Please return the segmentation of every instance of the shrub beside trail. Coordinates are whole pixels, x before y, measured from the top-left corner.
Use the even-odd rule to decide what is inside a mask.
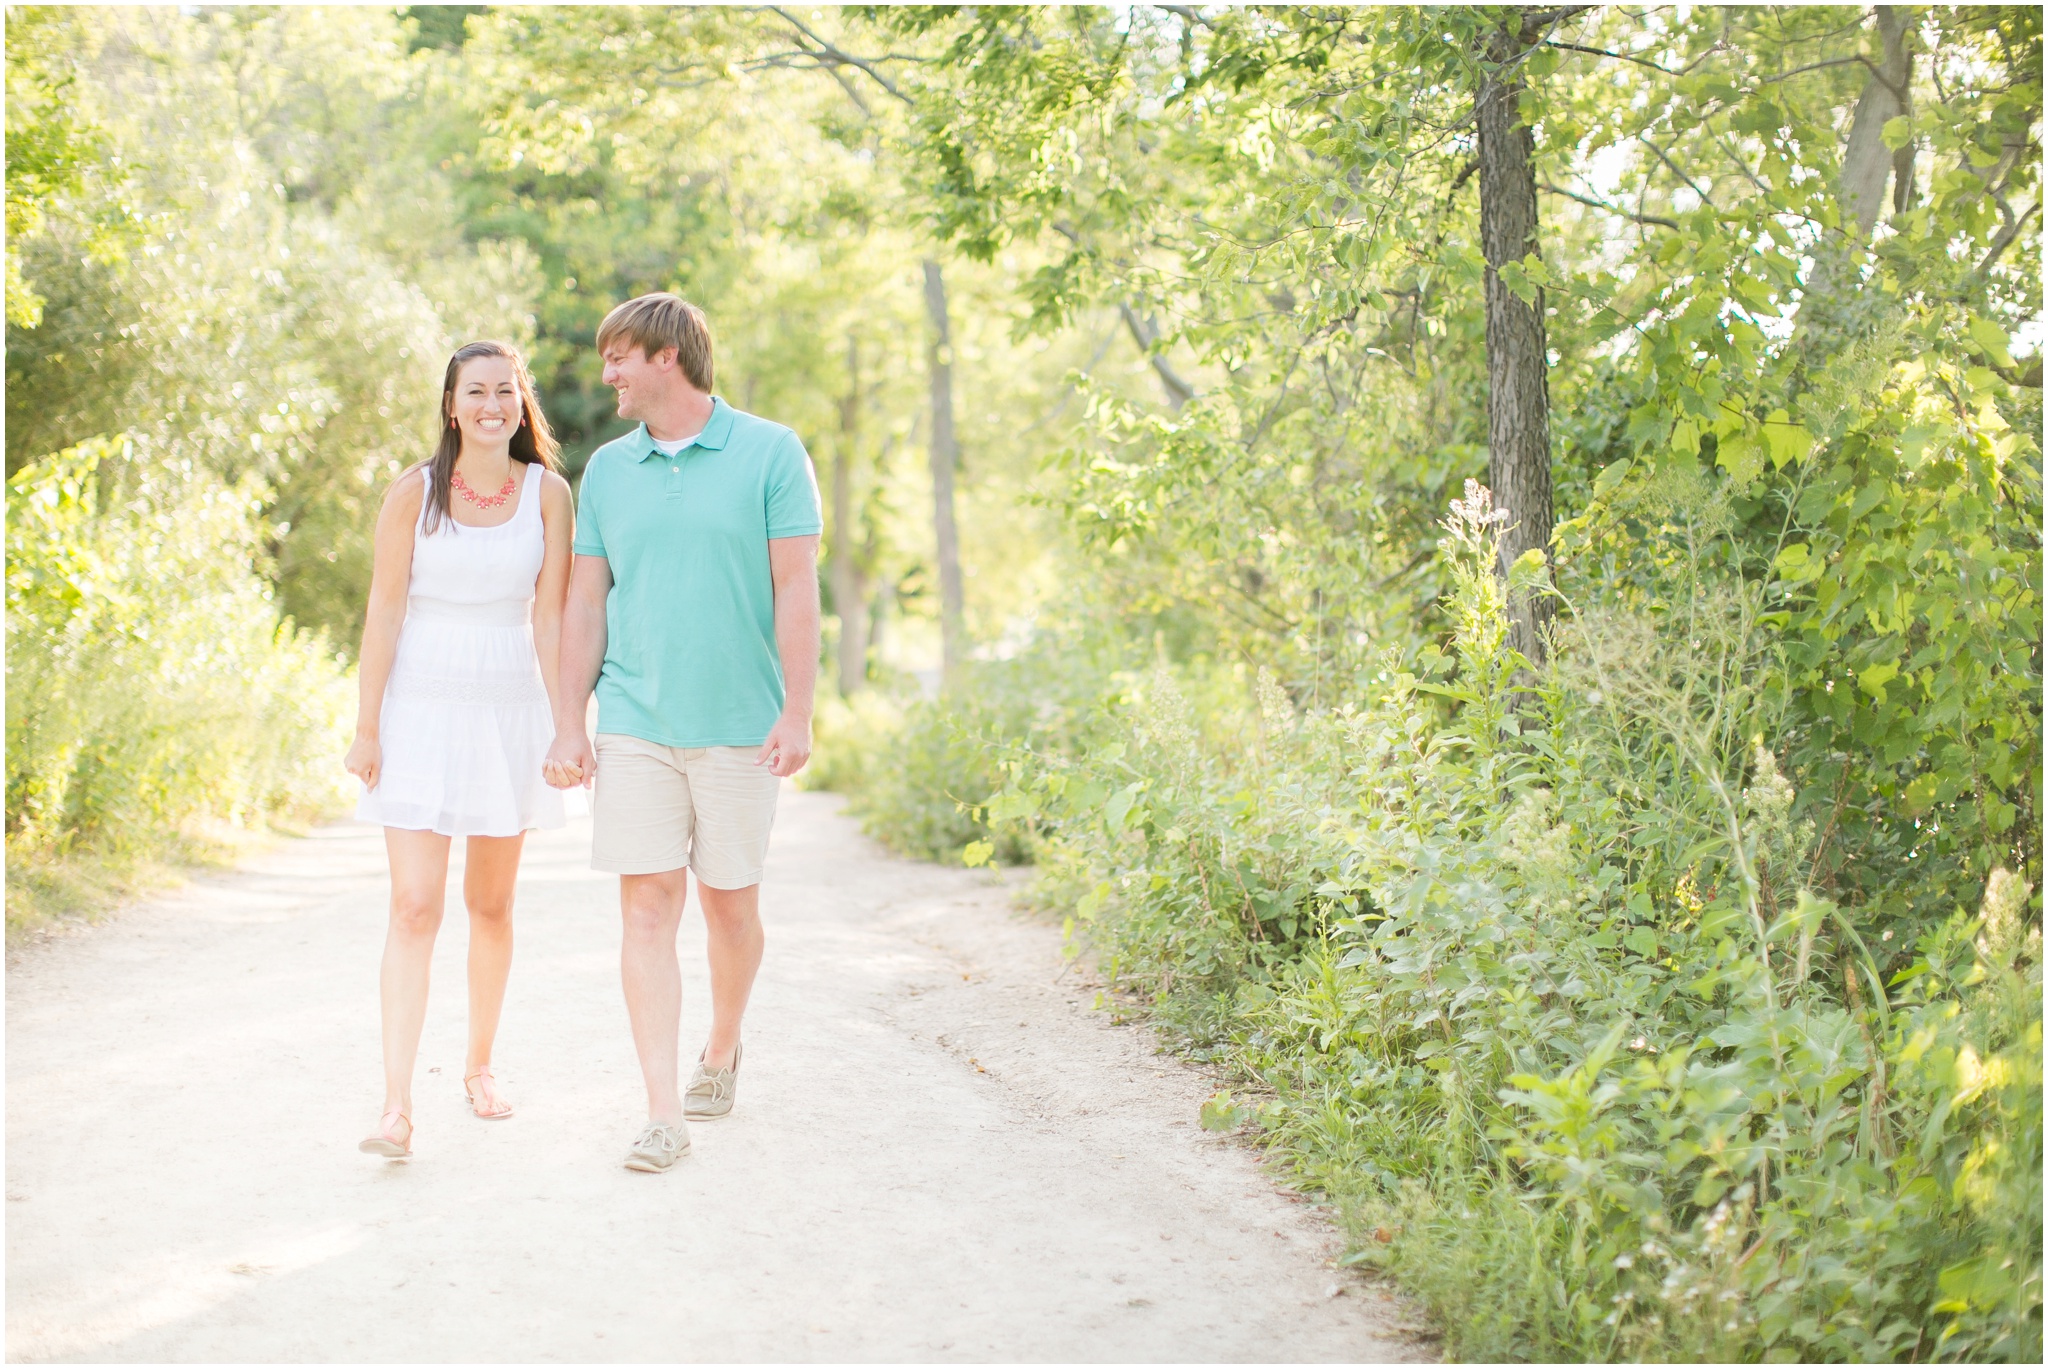
[[[1159,376],[1157,398],[1083,379],[1087,410],[1034,489],[1064,516],[1072,597],[1022,656],[966,672],[853,769],[872,824],[907,849],[1035,859],[1038,897],[1187,1048],[1236,1076],[1203,1114],[1215,1128],[1249,1127],[1348,1215],[1357,1261],[1386,1267],[1432,1308],[1454,1358],[2030,1360],[2041,1353],[2041,411],[2039,243],[2040,11],[2021,7],[1629,11],[1484,7],[1180,10],[1087,25],[1030,11],[892,11],[902,32],[950,43],[919,71],[922,162],[962,250],[1007,253],[1032,225],[1063,245],[1026,292],[1040,325],[1113,301]],[[1520,145],[1484,131],[1505,104],[1523,121]]]
[[[126,875],[153,861],[201,856],[218,843],[218,830],[304,820],[336,808],[345,795],[338,763],[354,708],[351,675],[324,639],[280,618],[271,587],[256,572],[259,541],[255,498],[165,453],[140,451],[131,439],[89,441],[24,467],[9,481],[7,508],[7,904],[11,934],[55,912],[92,907],[123,890]]]
[[[925,853],[1026,848],[1042,867],[1035,893],[1193,1055],[1218,1062],[1241,1082],[1210,1101],[1205,1125],[1251,1129],[1345,1215],[1354,1262],[1386,1268],[1432,1307],[1457,1358],[2038,1360],[2040,1339],[2041,944],[2032,886],[2007,868],[1930,889],[1891,869],[1887,905],[1935,909],[1908,930],[1815,879],[1819,833],[1780,758],[1798,729],[1762,587],[1717,574],[1711,538],[1671,561],[1662,601],[1689,607],[1661,618],[1612,607],[1581,612],[1540,671],[1508,648],[1505,587],[1491,572],[1495,520],[1482,489],[1455,505],[1444,546],[1452,649],[1405,662],[1389,654],[1367,703],[1306,710],[1268,673],[1232,693],[1232,674],[1162,665],[1106,674],[1094,709],[1025,708],[1048,677],[1045,661],[984,668],[960,696],[915,706],[863,773],[894,775],[859,798],[880,834]]]

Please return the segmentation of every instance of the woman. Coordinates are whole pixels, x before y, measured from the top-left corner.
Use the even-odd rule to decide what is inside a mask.
[[[558,447],[537,404],[530,375],[516,349],[489,341],[467,344],[450,359],[444,380],[441,437],[432,459],[399,475],[386,494],[376,527],[373,577],[359,663],[360,702],[356,736],[344,763],[365,785],[357,817],[384,825],[393,887],[380,979],[386,1095],[378,1130],[360,1149],[400,1160],[412,1154],[411,1080],[425,1013],[431,956],[442,914],[451,838],[467,838],[464,896],[470,918],[469,1035],[463,1085],[476,1117],[495,1120],[512,1115],[491,1074],[491,1052],[510,968],[512,895],[525,831],[564,826],[562,796],[543,781],[542,762],[552,737],[559,634],[569,574],[573,510],[568,484],[555,470]]]

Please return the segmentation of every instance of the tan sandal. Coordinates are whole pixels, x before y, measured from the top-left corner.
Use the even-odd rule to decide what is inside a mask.
[[[484,1120],[501,1120],[511,1117],[514,1112],[514,1106],[495,1096],[495,1079],[491,1076],[490,1066],[464,1077],[465,1096],[475,1116]],[[487,1081],[487,1086],[481,1086],[473,1091],[469,1088],[471,1081],[481,1078]]]
[[[414,1131],[411,1118],[397,1108],[381,1114],[379,1134],[359,1142],[359,1150],[397,1160],[404,1160],[411,1157],[410,1140]],[[387,1120],[395,1117],[406,1124],[406,1133],[402,1143],[394,1134]]]

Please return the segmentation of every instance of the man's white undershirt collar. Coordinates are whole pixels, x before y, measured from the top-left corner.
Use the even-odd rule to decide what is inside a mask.
[[[667,441],[653,438],[650,432],[649,439],[654,447],[666,456],[673,456],[696,441],[702,435],[700,431],[682,439]]]

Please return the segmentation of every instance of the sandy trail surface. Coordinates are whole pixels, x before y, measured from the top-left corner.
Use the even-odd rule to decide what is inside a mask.
[[[588,819],[529,841],[516,916],[518,951],[497,1057],[513,1120],[472,1120],[461,1098],[466,925],[454,871],[417,1082],[415,1159],[395,1165],[356,1152],[379,1101],[376,977],[387,885],[379,830],[338,825],[13,958],[7,997],[7,1353],[11,1360],[177,1361],[1146,1360],[1376,1361],[1432,1358],[1386,1291],[1329,1267],[1338,1243],[1314,1211],[1280,1193],[1251,1151],[1204,1135],[1195,1123],[1211,1081],[1093,1008],[1094,987],[1060,958],[1058,931],[1012,909],[1011,889],[994,875],[893,860],[861,836],[831,796],[786,792],[763,894],[770,949],[747,1022],[747,1053],[734,1116],[693,1129],[694,1155],[665,1176],[620,1166],[644,1105],[617,982],[616,881],[587,869]],[[686,1048],[709,1021],[699,918],[685,919]]]

